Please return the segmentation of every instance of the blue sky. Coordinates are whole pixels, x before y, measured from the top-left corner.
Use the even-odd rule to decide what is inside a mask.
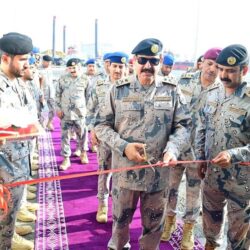
[[[67,33],[66,46],[73,45],[79,46],[82,43],[94,43],[94,29],[95,19],[98,19],[99,35],[98,39],[99,43],[110,44],[114,50],[120,50],[130,53],[134,46],[141,40],[145,38],[152,37],[160,39],[163,43],[166,50],[170,50],[184,58],[191,59],[197,57],[211,47],[223,47],[233,43],[241,43],[250,49],[249,20],[249,11],[246,6],[247,0],[156,0],[78,0],[71,1],[67,0],[32,0],[13,0],[4,2],[1,7],[0,24],[0,35],[12,31],[20,32],[31,36],[35,45],[41,48],[41,50],[51,49],[52,45],[52,24],[53,16],[56,16],[56,50],[62,50],[62,46],[63,26],[66,25]]]

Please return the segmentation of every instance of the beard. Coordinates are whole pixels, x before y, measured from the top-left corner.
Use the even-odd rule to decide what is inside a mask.
[[[16,78],[21,77],[24,75],[24,69],[22,70],[17,68],[13,65],[13,61],[12,60],[9,66],[9,70],[12,75],[16,77]]]

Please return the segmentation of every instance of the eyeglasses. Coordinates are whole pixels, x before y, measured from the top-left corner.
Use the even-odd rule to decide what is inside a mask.
[[[159,65],[160,61],[160,58],[151,58],[141,57],[137,57],[137,60],[140,65],[144,65],[149,61],[150,64],[155,66]]]

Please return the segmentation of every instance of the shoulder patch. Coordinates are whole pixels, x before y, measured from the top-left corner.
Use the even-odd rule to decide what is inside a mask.
[[[164,84],[168,84],[176,86],[177,85],[177,81],[174,77],[164,76],[162,80],[163,85]]]
[[[122,79],[115,81],[115,86],[118,87],[125,85],[130,84],[130,82],[129,78],[125,78],[123,79]]]

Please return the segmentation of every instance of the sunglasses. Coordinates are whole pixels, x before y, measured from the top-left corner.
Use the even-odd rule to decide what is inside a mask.
[[[137,60],[140,65],[144,65],[149,61],[150,64],[155,66],[159,65],[160,61],[160,58],[151,58],[141,57],[137,57]]]

